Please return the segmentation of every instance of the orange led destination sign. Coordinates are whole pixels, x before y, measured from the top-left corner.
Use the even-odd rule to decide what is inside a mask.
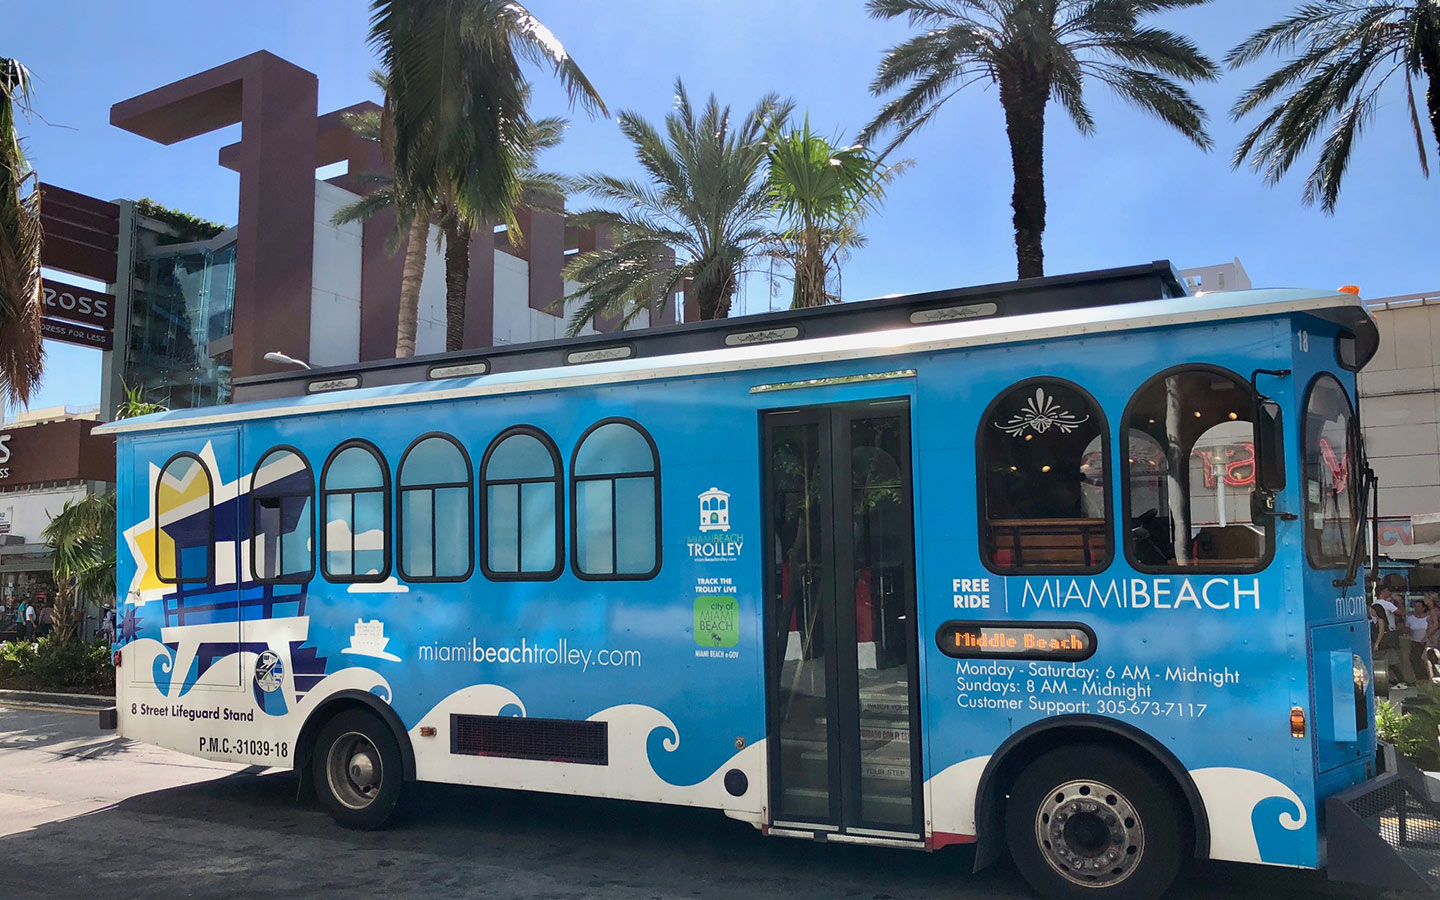
[[[962,658],[1038,659],[1066,661],[1079,661],[1089,658],[1095,651],[1095,634],[1089,627],[1079,623],[1055,622],[1000,622],[948,621],[939,628],[936,638],[940,650],[948,656]]]

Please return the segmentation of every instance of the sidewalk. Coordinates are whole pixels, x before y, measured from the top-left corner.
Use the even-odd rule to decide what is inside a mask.
[[[116,705],[114,696],[0,689],[0,705],[51,706],[98,710]]]

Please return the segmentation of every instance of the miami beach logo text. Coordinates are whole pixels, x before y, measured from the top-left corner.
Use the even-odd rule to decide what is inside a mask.
[[[708,561],[733,561],[739,558],[743,545],[743,535],[730,532],[730,494],[713,486],[698,495],[699,507],[699,534],[686,540],[691,560]]]

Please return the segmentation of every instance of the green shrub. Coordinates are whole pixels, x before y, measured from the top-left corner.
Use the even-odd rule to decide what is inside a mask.
[[[12,679],[27,675],[33,668],[36,655],[35,645],[25,641],[0,643],[0,679]]]
[[[0,687],[39,690],[75,690],[99,692],[114,692],[114,674],[109,647],[104,644],[92,644],[79,641],[59,643],[47,637],[34,644],[22,641],[0,644]]]
[[[1376,710],[1377,736],[1383,741],[1393,744],[1398,752],[1422,769],[1432,771],[1440,768],[1440,706],[1430,703],[1412,703],[1409,712],[1402,713],[1396,705],[1388,701],[1378,700]]]

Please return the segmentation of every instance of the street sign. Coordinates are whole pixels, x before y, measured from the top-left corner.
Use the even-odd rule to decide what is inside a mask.
[[[44,307],[43,315],[50,318],[63,319],[106,330],[112,329],[114,323],[115,299],[113,295],[81,287],[51,278],[44,278],[42,287]]]
[[[111,332],[57,319],[46,317],[41,321],[43,338],[104,350],[112,350],[113,336]]]

